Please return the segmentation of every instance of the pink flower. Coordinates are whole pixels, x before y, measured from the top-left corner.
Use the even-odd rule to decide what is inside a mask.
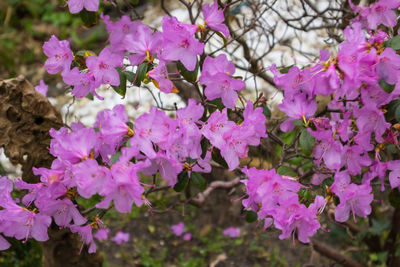
[[[143,203],[142,194],[144,193],[144,189],[139,181],[138,173],[145,167],[149,165],[149,161],[141,161],[136,164],[131,163],[133,162],[124,163],[118,162],[111,167],[112,179],[109,179],[101,192],[101,195],[106,197],[100,202],[95,206],[99,208],[105,209],[109,207],[111,201],[114,201],[114,203],[116,210],[122,213],[127,213],[131,212],[133,201],[137,206],[141,206]]]
[[[383,78],[387,83],[391,84],[395,84],[398,82],[400,74],[400,57],[394,50],[390,48],[386,48],[379,56],[379,62],[378,60],[377,70],[379,78]]]
[[[355,6],[352,2],[352,0],[349,0],[350,7],[356,12],[359,13],[355,20],[360,21],[367,25],[369,29],[375,29],[381,24],[390,27],[394,27],[397,22],[397,15],[393,9],[395,9],[400,6],[400,3],[396,0],[381,0],[371,4],[369,7],[363,7]]]
[[[72,132],[69,133],[67,128],[62,128],[57,131],[53,129],[50,130],[50,134],[52,138],[50,146],[50,153],[54,156],[72,163],[77,163],[81,160],[88,158],[93,150],[96,152],[98,150],[99,142],[98,134],[91,128],[84,128],[82,124],[82,128],[77,128]],[[80,125],[75,123],[75,126]]]
[[[180,222],[180,223],[173,225],[171,227],[172,230],[175,235],[180,236],[185,232],[185,226],[184,222]]]
[[[371,203],[373,199],[372,189],[369,185],[365,184],[358,185],[351,183],[351,179],[346,170],[335,174],[335,181],[331,187],[332,192],[338,196],[340,200],[340,204],[336,207],[335,212],[335,220],[339,222],[344,222],[348,220],[351,211],[353,214],[353,218],[355,222],[356,220],[355,215],[365,218],[371,213]]]
[[[3,230],[4,235],[8,236],[12,236],[19,240],[24,239],[33,238],[39,241],[47,241],[49,237],[48,238],[47,230],[51,223],[51,217],[40,213],[36,213],[32,211],[27,210],[13,203],[11,208],[11,206],[1,211],[0,217],[7,218],[6,225]]]
[[[68,4],[67,2],[70,12],[70,13],[74,14],[79,12],[84,8],[89,11],[97,11],[99,8],[99,0],[68,0]]]
[[[86,96],[90,93],[91,93],[97,97],[98,99],[103,100],[103,98],[98,95],[95,90],[95,89],[99,87],[101,83],[100,82],[96,82],[93,73],[87,72],[80,72],[78,68],[76,67],[69,71],[62,74],[63,80],[66,84],[73,86],[73,89],[71,93],[77,97],[77,98],[81,98]]]
[[[99,229],[95,235],[93,236],[100,241],[102,241],[108,238],[109,229],[107,228],[103,228],[105,229]]]
[[[111,180],[111,174],[109,169],[103,166],[99,166],[95,159],[89,158],[85,160],[72,166],[71,173],[76,184],[78,193],[83,197],[88,199],[94,195],[98,193],[102,193],[106,184]]]
[[[231,238],[235,238],[239,236],[241,233],[240,229],[235,227],[229,227],[223,230],[223,235],[227,236]]]
[[[130,129],[127,123],[129,121],[124,105],[117,105],[111,110],[107,109],[102,111],[97,114],[97,119],[94,127],[99,129],[103,143],[103,145],[109,146],[111,150],[110,153],[113,154],[117,151],[116,150],[128,136],[131,137],[134,135],[133,129]]]
[[[163,92],[166,93],[170,93],[174,90],[174,86],[172,82],[168,77],[168,72],[164,62],[160,62],[157,67],[156,67],[150,71],[149,72],[149,77],[152,78],[155,85],[158,88]]]
[[[0,250],[4,250],[8,249],[11,245],[4,237],[0,235]]]
[[[165,154],[164,152],[160,151],[161,152],[157,152],[156,156],[150,160],[151,164],[151,165],[143,169],[142,170],[143,174],[150,175],[154,174],[158,172],[159,172],[164,179],[168,181],[168,183],[172,188],[177,182],[177,178],[178,174],[182,171],[183,167],[183,165],[175,159]]]
[[[226,143],[225,139],[223,138],[224,134],[232,130],[236,125],[234,122],[228,120],[227,113],[227,109],[224,109],[222,112],[218,111],[213,112],[201,129],[202,134],[209,140],[211,144],[219,148],[223,147]]]
[[[89,224],[82,227],[80,226],[71,226],[70,229],[72,233],[78,233],[80,236],[83,242],[81,250],[82,250],[83,246],[83,244],[89,245],[89,249],[88,252],[91,253],[95,253],[97,248],[93,238],[92,228],[90,224]]]
[[[45,84],[43,80],[40,80],[40,84],[36,86],[35,85],[35,90],[45,96],[46,96],[48,89],[48,85]]]
[[[224,105],[229,108],[234,108],[237,98],[237,94],[235,91],[243,90],[245,87],[245,83],[240,79],[233,78],[230,76],[234,74],[235,70],[233,63],[227,60],[226,55],[222,54],[215,58],[207,57],[204,62],[203,67],[202,74],[199,81],[206,86],[204,92],[207,98],[211,100],[221,98]]]
[[[130,61],[131,65],[138,65],[145,61],[152,62],[155,54],[158,54],[161,48],[162,40],[162,34],[158,32],[153,33],[151,29],[147,26],[140,23],[137,27],[136,34],[128,34],[125,38],[125,47],[128,52],[133,53],[133,55],[129,55],[128,57]]]
[[[106,25],[106,28],[109,34],[109,40],[114,50],[125,50],[125,38],[130,35],[136,35],[137,33],[138,26],[143,24],[138,21],[133,21],[126,15],[122,16],[120,20],[113,22],[108,15],[105,16],[101,13],[101,17]]]
[[[96,84],[109,84],[117,87],[120,83],[118,71],[115,68],[122,65],[123,58],[123,54],[112,50],[111,48],[107,47],[102,50],[98,57],[94,56],[91,56],[86,59],[86,64],[89,69],[94,76]]]
[[[64,73],[69,71],[71,64],[73,60],[73,54],[70,48],[69,42],[65,40],[59,41],[56,36],[52,35],[49,41],[45,42],[43,46],[43,52],[48,58],[46,61],[44,66],[50,74],[55,74],[61,71]]]
[[[390,174],[389,175],[389,180],[391,188],[400,188],[400,161],[398,160],[392,160],[394,161],[389,161],[387,164],[387,169],[391,170]]]
[[[41,207],[41,211],[49,215],[53,216],[54,220],[57,225],[61,227],[65,227],[69,225],[72,220],[75,225],[81,225],[87,222],[87,221],[80,213],[75,204],[73,204],[71,200],[67,198],[63,199],[59,199],[51,201],[47,201],[47,203]]]
[[[113,241],[119,245],[121,245],[121,244],[129,241],[130,235],[131,234],[127,233],[119,231],[112,239],[112,241]]]
[[[163,48],[162,59],[169,61],[181,61],[187,70],[192,71],[195,69],[197,60],[197,55],[201,55],[203,52],[204,44],[200,42],[194,37],[194,33],[196,28],[189,25],[185,25],[177,20],[175,17],[170,18],[166,15],[163,19],[162,24],[163,32]]]
[[[224,17],[223,10],[218,9],[218,4],[216,0],[215,0],[213,5],[207,4],[203,5],[202,7],[202,11],[204,15],[205,24],[212,29],[218,31],[222,32],[228,39],[229,36],[229,31],[228,27],[222,22],[226,19]]]
[[[183,240],[188,241],[190,241],[192,237],[192,234],[190,233],[185,233],[183,237]]]

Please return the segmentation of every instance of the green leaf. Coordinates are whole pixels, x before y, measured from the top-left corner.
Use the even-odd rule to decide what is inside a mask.
[[[400,193],[397,188],[391,190],[388,196],[389,203],[395,208],[400,208]]]
[[[189,157],[188,158],[187,156],[186,161],[188,164],[192,164],[196,162],[196,159],[193,159]]]
[[[229,168],[228,165],[223,157],[221,156],[220,151],[220,150],[214,147],[212,153],[212,159],[219,164],[224,167],[228,169]]]
[[[386,263],[388,254],[388,251],[381,251],[383,252],[378,252],[377,257],[379,262],[382,263]]]
[[[207,187],[205,179],[202,176],[202,175],[196,172],[191,172],[191,174],[190,179],[193,185],[197,188],[201,190],[205,190]]]
[[[315,144],[315,140],[313,136],[306,130],[308,129],[303,129],[300,135],[299,140],[300,147],[302,148],[304,152],[308,154],[311,153],[313,148]]]
[[[195,82],[197,81],[197,78],[199,66],[199,62],[197,61],[195,69],[192,71],[187,70],[184,65],[180,62],[178,60],[177,65],[178,70],[180,70],[180,74],[188,81]]]
[[[83,23],[84,23],[85,26],[89,27],[94,25],[98,23],[98,16],[97,12],[92,12],[88,11],[85,9],[84,9],[79,13]]]
[[[86,95],[86,98],[93,101],[94,99],[94,97],[92,93],[88,93],[90,94]]]
[[[258,217],[257,213],[256,213],[252,211],[246,211],[246,215],[245,218],[246,222],[251,223],[257,221]]]
[[[80,50],[76,52],[75,55],[76,56],[84,57],[85,55],[86,50]]]
[[[271,111],[267,105],[263,105],[263,113],[265,117],[270,118],[271,116]]]
[[[379,82],[379,84],[384,91],[388,93],[390,93],[394,90],[395,86],[387,83],[386,82],[384,79],[380,79]]]
[[[126,77],[129,82],[133,82],[135,80],[136,74],[130,71],[125,71],[124,73]]]
[[[122,72],[120,68],[117,68],[118,74],[119,72],[120,85],[118,86],[112,86],[115,92],[122,96],[122,98],[125,98],[126,92],[127,78],[124,72]]]
[[[134,124],[130,121],[126,123],[130,129],[134,129]]]
[[[386,42],[385,41],[385,46],[388,47],[390,47],[395,50],[399,50],[400,48],[400,35],[398,35],[394,37]]]
[[[226,46],[228,41],[225,36],[225,34],[224,36],[221,32],[217,31],[213,31],[223,40],[224,44],[224,48]]]
[[[307,200],[311,200],[313,197],[313,195],[311,191],[309,190],[305,190],[303,197]]]
[[[385,117],[386,121],[389,121],[395,118],[395,113],[397,108],[400,104],[400,101],[398,100],[392,100],[387,106],[387,112],[385,113]]]
[[[202,151],[201,158],[204,159],[207,153],[208,149],[208,148],[210,144],[208,140],[209,139],[203,138],[201,141],[201,145]]]
[[[290,68],[291,68],[295,65],[293,63],[292,65],[285,67],[279,69],[278,71],[283,74],[285,74],[289,72]]]
[[[292,121],[293,124],[297,126],[303,126],[304,124],[305,123],[301,120],[296,120]]]
[[[182,192],[186,187],[189,181],[189,179],[187,171],[182,171],[178,176],[178,181],[175,185],[173,189],[177,192]]]
[[[290,168],[286,166],[281,166],[277,169],[277,173],[281,175],[286,176],[296,177],[297,175],[297,173]]]
[[[4,168],[1,163],[0,161],[0,176],[5,176],[6,174],[6,172]]]
[[[395,111],[394,116],[397,121],[400,121],[400,105],[398,105]]]
[[[388,221],[379,221],[373,218],[372,219],[372,226],[370,228],[371,231],[376,234],[380,236],[381,234],[382,236],[383,231],[388,230],[390,226],[390,222]]]
[[[333,177],[328,177],[330,178],[326,178],[322,183],[321,187],[325,189],[325,187],[329,186],[328,187],[332,185],[334,181]]]
[[[144,80],[149,69],[149,65],[147,63],[143,63],[139,65],[136,75],[136,79],[133,84],[139,87],[140,86],[142,81]]]
[[[117,152],[113,155],[111,159],[111,163],[114,164],[118,161],[122,153],[119,151]]]
[[[215,105],[219,111],[222,111],[225,107],[222,102],[222,99],[220,98],[218,98],[211,101],[207,101],[211,104]],[[214,112],[215,110],[215,108],[213,107],[209,107],[210,114]]]
[[[294,130],[281,134],[281,138],[284,142],[286,145],[290,145],[294,140],[296,136],[297,132],[297,131],[295,128]]]

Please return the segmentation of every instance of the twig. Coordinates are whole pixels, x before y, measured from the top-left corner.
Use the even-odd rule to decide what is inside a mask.
[[[346,267],[363,267],[365,266],[360,263],[359,263],[351,258],[344,255],[338,251],[332,248],[326,244],[316,239],[312,239],[311,242],[314,249],[321,254],[329,258]]]

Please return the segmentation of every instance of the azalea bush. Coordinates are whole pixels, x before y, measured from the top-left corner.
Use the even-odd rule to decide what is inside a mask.
[[[226,13],[232,3],[203,4],[197,15],[192,14],[192,4],[186,2],[192,23],[187,24],[168,14],[163,17],[159,31],[125,15],[115,20],[104,14],[98,14],[99,0],[70,0],[66,3],[71,13],[86,12],[86,20],[99,15],[109,35],[107,45],[97,54],[90,50],[72,51],[69,42],[53,36],[43,44],[43,52],[47,57],[44,67],[49,74],[59,75],[76,98],[92,96],[107,102],[97,91],[102,86],[107,85],[124,98],[132,86],[140,87],[152,84],[165,94],[181,94],[183,90],[191,90],[190,97],[183,98],[187,105],[183,108],[154,107],[131,122],[123,105],[99,112],[94,125],[75,123],[57,130],[52,128],[49,152],[55,157],[51,168],[34,168],[33,172],[41,178],[37,184],[2,177],[0,181],[0,249],[6,250],[11,246],[4,236],[26,241],[31,238],[40,241],[48,240],[48,229],[52,223],[78,234],[90,253],[96,252],[96,238],[103,239],[108,230],[101,218],[111,209],[123,214],[132,212],[132,205],[146,205],[150,211],[157,210],[148,197],[153,191],[168,190],[181,192],[186,198],[176,205],[189,203],[200,205],[215,188],[229,188],[242,185],[246,192],[241,201],[248,221],[258,221],[263,228],[273,227],[280,231],[279,238],[308,243],[317,232],[323,229],[320,222],[328,217],[343,225],[367,221],[371,214],[373,201],[389,203],[398,211],[399,207],[400,166],[398,141],[400,113],[400,38],[397,34],[399,1],[381,0],[366,7],[348,2],[354,14],[344,31],[337,53],[321,50],[319,59],[305,67],[291,66],[283,69],[271,64],[272,82],[283,98],[278,107],[286,116],[284,120],[272,118],[268,103],[271,99],[259,93],[252,99],[240,93],[247,87],[243,77],[236,75],[233,56],[222,51],[207,54],[206,49],[211,36],[216,35],[226,46],[231,38],[239,39],[226,24]],[[244,160],[254,154],[272,158],[272,168],[266,169],[253,167]],[[235,175],[236,179],[207,182],[203,175],[222,168]],[[390,255],[386,255],[389,263],[396,258],[397,232],[388,236]],[[357,262],[335,253],[350,266],[356,266]],[[257,64],[252,64],[252,71],[263,76],[266,70],[257,70]],[[27,193],[18,198],[12,196],[20,189]],[[383,192],[389,192],[389,199],[381,199]],[[183,82],[187,87],[178,88],[176,81]],[[326,104],[318,106],[320,98],[326,99]],[[323,252],[315,239],[316,250]],[[171,66],[176,68],[177,72],[171,72]],[[46,89],[44,83],[38,89]]]

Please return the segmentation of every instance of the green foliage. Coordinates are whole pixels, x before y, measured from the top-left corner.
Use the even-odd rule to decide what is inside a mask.
[[[136,71],[135,76],[134,85],[136,86],[140,86],[142,81],[146,78],[147,73],[150,69],[150,65],[148,63],[144,62],[138,66],[137,73]]]
[[[27,267],[41,266],[42,254],[42,248],[40,243],[30,238],[26,243],[23,243],[19,240],[12,238],[8,239],[12,247],[8,250],[4,251],[0,251],[0,266],[4,266]]]
[[[299,142],[300,146],[302,149],[306,154],[310,154],[315,144],[315,140],[313,136],[306,130],[308,129],[303,129],[301,133],[299,138]]]
[[[189,179],[187,171],[182,171],[178,176],[178,181],[175,185],[173,189],[177,192],[182,192],[186,187],[189,181]]]
[[[399,50],[400,48],[400,35],[396,35],[398,36],[395,36],[391,39],[386,42],[385,41],[385,46],[388,47],[390,47],[395,50]]]
[[[103,27],[98,27],[82,35],[82,21],[79,15],[70,14],[66,9],[61,7],[61,2],[42,0],[7,0],[5,1],[0,1],[0,63],[0,75],[1,73],[0,78],[8,78],[17,76],[21,66],[28,66],[41,63],[43,64],[45,59],[44,54],[39,52],[44,42],[48,40],[53,33],[61,40],[72,36],[72,44],[87,49],[94,49],[99,40],[105,39],[105,32]]]
[[[380,79],[382,80],[379,80],[379,84],[383,90],[387,93],[391,93],[394,90],[395,86],[390,84],[386,83],[384,79]]]
[[[122,154],[120,151],[117,151],[111,158],[111,164],[115,164],[119,159]]]
[[[197,79],[199,67],[199,62],[197,61],[195,69],[192,71],[187,70],[181,62],[177,62],[177,67],[179,71],[180,69],[180,74],[187,80],[193,82],[195,82]]]
[[[263,105],[263,115],[268,118],[272,117],[271,116],[271,111],[267,105]]]
[[[257,221],[258,217],[257,213],[256,213],[252,211],[246,211],[246,215],[245,218],[246,222],[251,223]]]
[[[117,68],[118,74],[119,72],[120,85],[118,86],[112,86],[115,92],[122,96],[122,98],[125,98],[127,86],[127,75],[126,73],[121,71],[121,68]],[[128,75],[130,75],[129,73]]]
[[[400,208],[400,193],[398,189],[396,188],[395,188],[391,190],[388,196],[389,203],[395,208]]]
[[[92,26],[98,23],[98,13],[96,12],[92,12],[88,11],[85,9],[83,9],[79,14],[81,18],[84,25],[88,27]]]
[[[207,187],[207,185],[205,180],[200,173],[194,172],[192,172],[191,175],[190,179],[192,184],[197,188],[201,190],[205,190]]]
[[[229,168],[228,165],[225,160],[221,155],[220,150],[214,147],[212,153],[212,159],[216,162],[222,166],[227,169]]]
[[[277,173],[281,175],[286,176],[296,177],[297,175],[297,173],[290,168],[286,166],[281,166],[277,169]]]

